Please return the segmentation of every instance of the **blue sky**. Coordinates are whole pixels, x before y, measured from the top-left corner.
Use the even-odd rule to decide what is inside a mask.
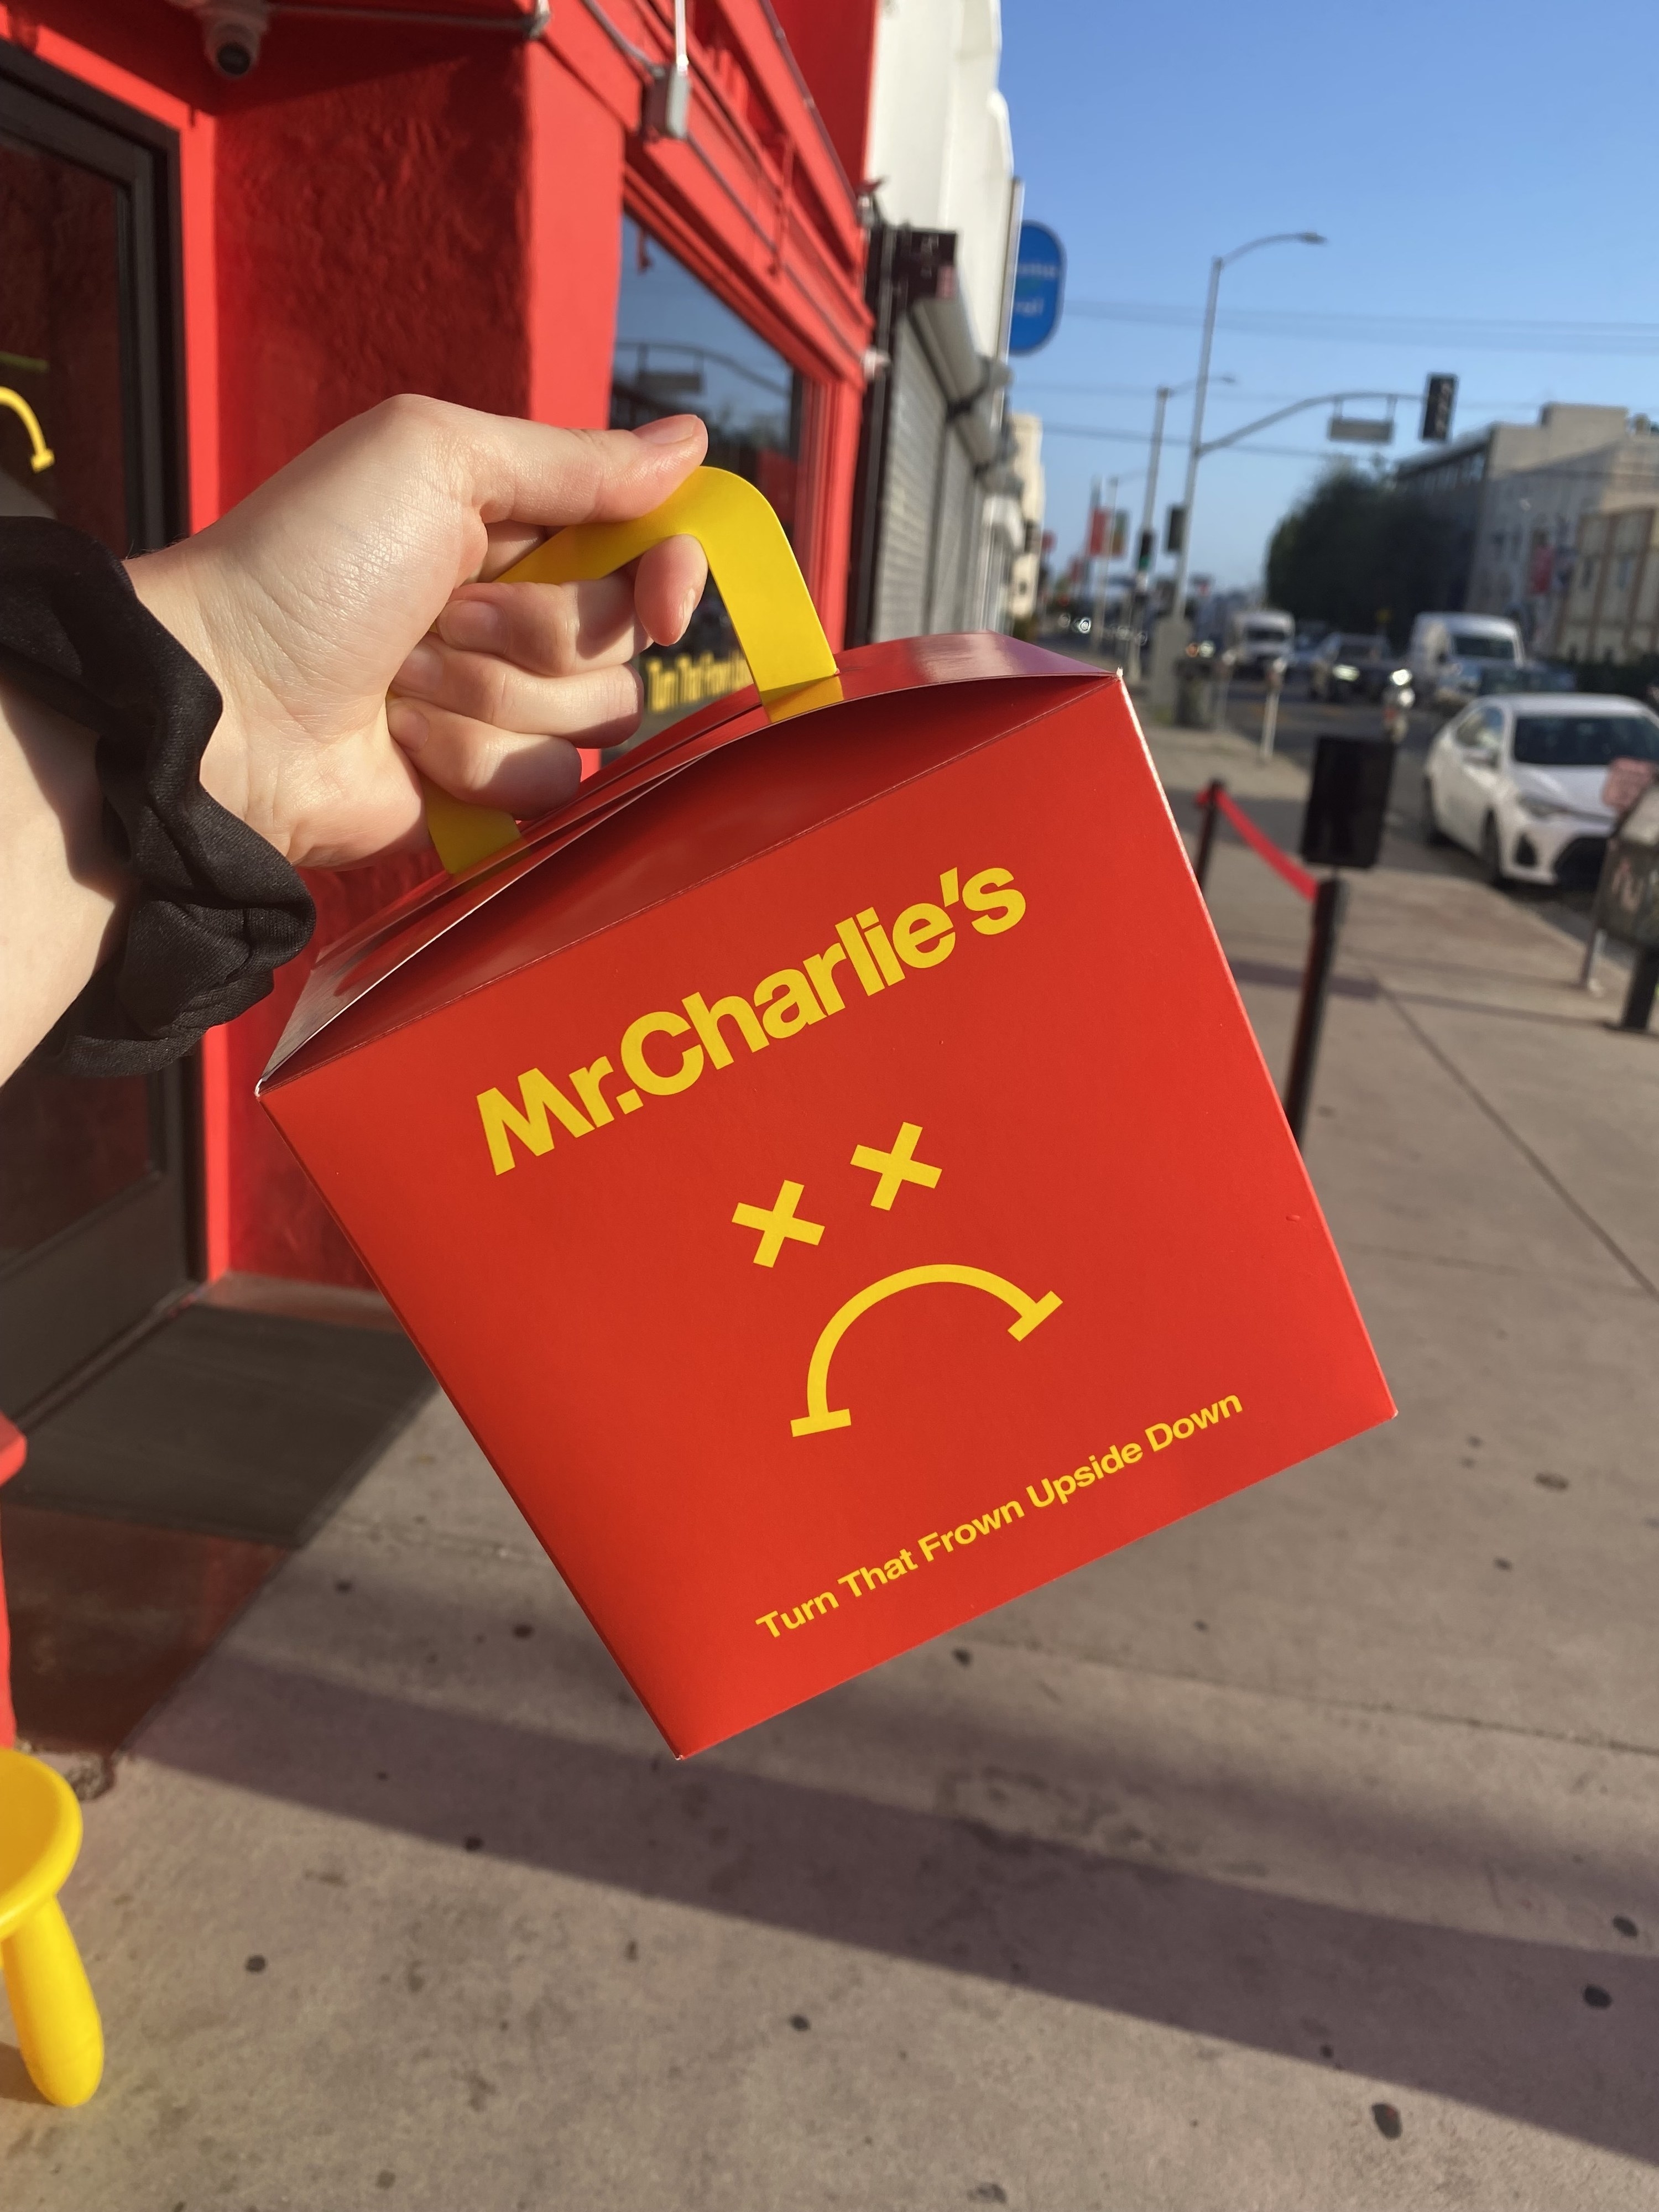
[[[1080,544],[1091,477],[1123,474],[1119,501],[1139,516],[1153,388],[1194,377],[1209,259],[1262,233],[1315,228],[1331,243],[1265,248],[1227,270],[1212,370],[1238,379],[1212,389],[1206,436],[1242,425],[1297,397],[1346,389],[1418,392],[1431,370],[1460,377],[1455,434],[1496,418],[1529,420],[1548,398],[1621,405],[1659,416],[1659,312],[1650,106],[1659,21],[1651,1],[1393,0],[1388,8],[1272,0],[1251,11],[1190,0],[1174,35],[1168,12],[1085,0],[1004,0],[1002,73],[1028,215],[1057,230],[1068,252],[1067,300],[1187,311],[1185,327],[1071,312],[1049,346],[1019,364],[1013,402],[1060,424],[1133,432],[1137,441],[1044,435],[1049,517],[1061,560]],[[1228,586],[1256,579],[1273,523],[1338,448],[1324,444],[1325,413],[1314,410],[1251,441],[1279,451],[1218,453],[1200,468],[1192,566]],[[1158,506],[1180,495],[1190,401],[1172,401]],[[1227,310],[1311,318],[1289,329],[1228,329]],[[1401,404],[1393,453],[1417,450],[1418,407]]]

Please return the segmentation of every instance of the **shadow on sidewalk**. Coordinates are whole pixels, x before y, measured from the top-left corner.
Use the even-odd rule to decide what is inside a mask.
[[[224,1652],[214,1662],[211,1698],[186,1698],[148,1733],[142,1755],[167,1767],[459,1850],[469,1833],[485,1854],[593,1883],[1002,1983],[1197,2034],[1455,2100],[1659,2164],[1659,2106],[1651,2094],[1651,2054],[1659,2039],[1659,1961],[1628,1948],[1618,1954],[1492,1936],[1292,1899],[969,1819],[897,1808],[840,1792],[583,1743],[287,1672]],[[1401,1849],[1428,1856],[1435,1842],[1403,1814]],[[1112,1748],[1103,1743],[1097,1777],[1109,1816]],[[1042,1782],[1010,1772],[1012,1802]],[[1286,1805],[1284,1820],[1301,1824],[1310,1808]]]

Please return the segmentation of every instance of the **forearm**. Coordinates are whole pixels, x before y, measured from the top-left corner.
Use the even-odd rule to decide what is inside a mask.
[[[705,449],[703,426],[689,416],[627,432],[572,433],[404,397],[339,428],[198,537],[128,564],[129,599],[102,548],[48,520],[0,520],[0,618],[10,667],[42,670],[42,690],[102,729],[111,791],[143,859],[131,873],[108,848],[93,734],[11,684],[0,688],[0,1081],[11,1073],[109,963],[62,1056],[78,1073],[165,1065],[211,1024],[233,1018],[269,988],[270,970],[305,946],[315,912],[295,869],[346,866],[427,848],[422,784],[526,817],[562,803],[580,772],[576,744],[620,734],[637,719],[638,684],[625,664],[645,637],[678,638],[702,586],[702,553],[685,538],[652,547],[631,577],[550,587],[493,580],[551,528],[647,514],[684,481]],[[148,926],[121,941],[140,897]]]
[[[0,1080],[10,1074],[74,1000],[112,948],[123,925],[133,886],[105,840],[93,735],[9,684],[0,684]]]

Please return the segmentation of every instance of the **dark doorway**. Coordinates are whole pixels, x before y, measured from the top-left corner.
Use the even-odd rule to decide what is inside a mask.
[[[184,516],[177,342],[176,145],[167,130],[0,42],[0,514],[50,515],[95,536],[121,556],[163,544],[182,529]],[[182,1068],[159,1078],[77,1082],[27,1066],[0,1089],[0,1407],[25,1422],[70,1378],[174,1299],[191,1281],[192,1077]]]

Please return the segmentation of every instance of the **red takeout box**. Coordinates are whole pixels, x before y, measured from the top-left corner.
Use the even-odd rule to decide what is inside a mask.
[[[673,1749],[690,1753],[1377,1422],[1393,1406],[1121,684],[1009,638],[985,635],[883,644],[842,656],[837,702],[772,722],[751,690],[707,708],[585,785],[574,805],[509,850],[407,899],[322,957],[261,1087],[264,1102]]]

